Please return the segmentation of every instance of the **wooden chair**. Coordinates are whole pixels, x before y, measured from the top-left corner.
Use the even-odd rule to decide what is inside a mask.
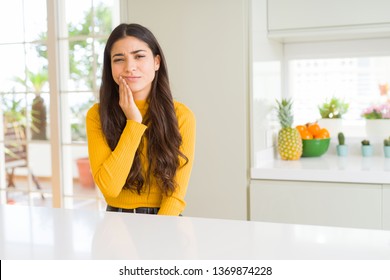
[[[25,127],[17,122],[12,122],[14,123],[9,123],[4,126],[5,131],[4,135],[5,145],[5,167],[7,179],[7,188],[16,187],[14,180],[14,172],[16,168],[27,168],[37,189],[41,190],[41,187],[38,181],[32,172],[28,165],[28,160],[27,145],[25,133]],[[43,194],[41,198],[44,198]]]

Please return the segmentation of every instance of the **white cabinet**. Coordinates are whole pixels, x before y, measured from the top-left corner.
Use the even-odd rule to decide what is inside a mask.
[[[307,36],[320,33],[351,35],[358,37],[373,36],[373,33],[381,33],[389,31],[390,21],[390,1],[378,0],[329,0],[325,1],[321,0],[268,0],[268,29],[271,35],[277,35],[279,31],[287,37],[289,32],[299,32],[303,32],[299,35]]]
[[[383,199],[382,201],[383,205],[383,209],[382,216],[383,214],[382,221],[382,225],[383,229],[388,230],[390,230],[390,185],[384,185],[383,188]]]
[[[381,213],[382,199],[382,185],[378,184],[323,183],[317,182],[285,181],[258,180],[252,180],[250,187],[250,219],[257,221],[320,225],[362,228],[381,229],[382,225],[382,217]],[[390,200],[390,187],[388,190]]]

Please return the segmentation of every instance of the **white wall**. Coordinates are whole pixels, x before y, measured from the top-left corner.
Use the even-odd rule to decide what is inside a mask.
[[[268,119],[270,113],[275,105],[275,99],[280,98],[282,94],[283,66],[283,57],[284,53],[283,44],[268,38],[267,19],[267,0],[251,0],[251,55],[252,70],[251,77],[252,92],[251,101],[251,139],[254,139],[251,143],[252,162],[252,166],[256,166],[257,155],[265,149],[272,147],[274,143],[273,138],[276,129],[272,123]]]
[[[161,44],[167,60],[173,93],[176,99],[188,105],[195,113],[197,120],[197,138],[195,163],[187,195],[187,207],[184,215],[205,217],[235,219],[247,219],[248,159],[248,104],[249,100],[248,71],[248,0],[149,0],[137,1],[131,0],[126,3],[128,8],[127,21],[140,23],[151,29]]]

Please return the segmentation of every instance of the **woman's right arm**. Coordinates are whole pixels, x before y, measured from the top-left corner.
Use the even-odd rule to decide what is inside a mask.
[[[132,120],[128,120],[116,147],[113,152],[109,147],[102,132],[99,114],[99,105],[95,104],[88,112],[86,118],[89,158],[91,166],[91,171],[95,182],[105,197],[117,197],[121,191],[125,183],[131,168],[135,154],[141,141],[143,135],[147,127],[145,125]]]

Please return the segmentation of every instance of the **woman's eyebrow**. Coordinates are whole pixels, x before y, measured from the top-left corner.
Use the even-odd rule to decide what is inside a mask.
[[[139,52],[146,52],[146,50],[140,49],[138,50],[136,50],[129,53],[131,54],[135,54]]]
[[[140,49],[139,50],[131,51],[130,54],[136,54],[140,52],[146,52],[146,50]],[[117,53],[113,55],[112,54],[112,58],[116,57],[117,56],[123,57],[124,55],[124,53]]]
[[[119,53],[112,55],[112,59],[113,58],[117,56],[124,56],[124,54],[122,53]]]

